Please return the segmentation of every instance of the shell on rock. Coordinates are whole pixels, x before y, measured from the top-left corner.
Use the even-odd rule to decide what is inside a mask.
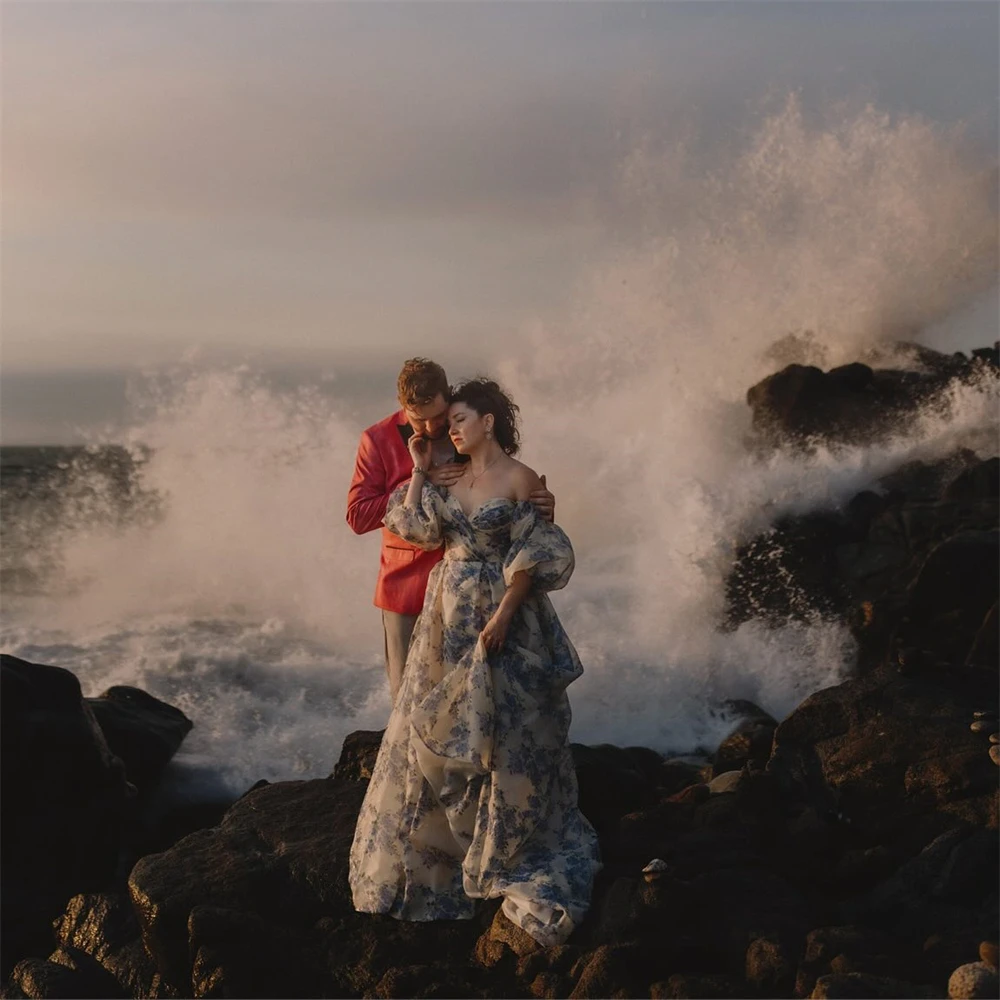
[[[669,866],[663,859],[655,858],[643,868],[643,875],[646,881],[649,882],[659,879],[662,874],[668,870]]]

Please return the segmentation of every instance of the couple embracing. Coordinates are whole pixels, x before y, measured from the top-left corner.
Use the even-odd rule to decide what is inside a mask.
[[[596,835],[577,807],[577,781],[568,742],[570,711],[565,689],[583,670],[545,592],[566,586],[575,563],[568,537],[552,521],[555,500],[535,472],[518,461],[518,408],[495,382],[475,378],[450,389],[443,368],[423,358],[407,361],[397,383],[401,410],[363,432],[348,500],[348,522],[357,533],[384,528],[376,605],[382,608],[387,670],[393,707],[359,819],[351,852],[350,879],[356,909],[413,921],[471,918],[477,899],[503,897],[504,914],[545,946],[564,942],[586,912],[599,861]]]

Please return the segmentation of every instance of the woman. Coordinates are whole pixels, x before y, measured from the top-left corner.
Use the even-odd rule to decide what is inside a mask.
[[[587,910],[594,875],[600,866],[595,832],[577,808],[577,783],[567,739],[571,714],[565,689],[583,670],[545,592],[565,586],[574,568],[573,550],[562,530],[540,518],[527,497],[541,482],[533,471],[512,457],[518,449],[517,408],[495,382],[476,378],[454,390],[449,412],[450,435],[457,452],[470,458],[462,477],[449,491],[428,484],[429,441],[416,435],[409,440],[414,476],[391,497],[384,524],[410,543],[431,549],[445,542],[445,558],[431,573],[422,612],[414,630],[402,682],[359,817],[350,859],[350,880],[356,909],[411,920],[471,918],[475,899],[504,896],[504,914],[545,946],[563,943]]]

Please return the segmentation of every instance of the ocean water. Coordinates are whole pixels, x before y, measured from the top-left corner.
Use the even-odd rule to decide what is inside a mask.
[[[729,728],[721,701],[746,697],[781,718],[813,691],[843,679],[855,654],[845,627],[819,617],[773,629],[754,622],[723,631],[723,583],[739,544],[787,512],[836,507],[905,460],[943,456],[958,446],[996,453],[998,400],[990,385],[956,388],[880,446],[755,455],[747,446],[746,388],[792,359],[830,367],[882,346],[882,365],[907,362],[905,348],[886,353],[884,345],[902,339],[966,349],[996,340],[997,218],[994,165],[966,145],[960,132],[866,108],[807,121],[793,99],[704,160],[688,143],[648,142],[621,164],[607,220],[607,251],[580,276],[570,309],[557,322],[527,323],[504,344],[483,344],[479,368],[499,375],[523,409],[523,460],[546,476],[579,559],[574,580],[553,598],[587,670],[571,690],[575,741],[649,745],[666,753],[712,748]],[[182,708],[196,723],[177,760],[177,781],[239,793],[255,781],[329,774],[347,731],[382,727],[388,714],[379,615],[371,604],[378,558],[378,535],[353,536],[343,518],[358,433],[392,408],[395,369],[386,371],[383,387],[357,380],[348,367],[331,383],[278,384],[263,370],[182,364],[132,379],[128,427],[88,449],[3,449],[3,651],[75,670],[88,695],[116,683],[136,684]]]

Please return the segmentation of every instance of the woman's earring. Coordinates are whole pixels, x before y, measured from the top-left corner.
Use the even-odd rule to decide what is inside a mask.
[[[487,430],[485,435],[487,440],[492,440],[493,434],[492,435],[492,430]]]

